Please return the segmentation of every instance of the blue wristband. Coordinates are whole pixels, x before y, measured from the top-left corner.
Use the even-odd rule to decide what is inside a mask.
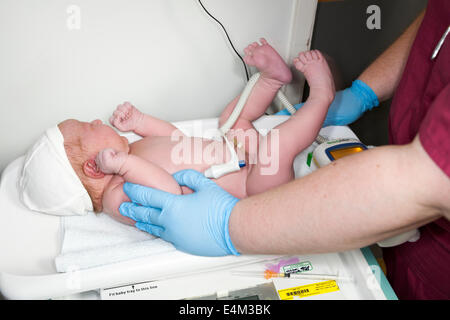
[[[379,105],[379,101],[376,95],[372,89],[366,84],[362,81],[360,80],[356,80],[352,82],[352,86],[350,88],[351,92],[356,96],[362,98],[363,112],[370,110],[374,107]]]

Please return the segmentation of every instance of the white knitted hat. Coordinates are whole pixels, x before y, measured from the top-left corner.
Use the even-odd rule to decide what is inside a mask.
[[[19,183],[19,191],[22,202],[31,210],[59,216],[78,215],[84,215],[89,211],[93,211],[93,205],[88,193],[71,165],[64,148],[64,138],[58,127],[54,126],[46,130],[44,134],[33,146],[27,153],[25,158],[22,172]]]

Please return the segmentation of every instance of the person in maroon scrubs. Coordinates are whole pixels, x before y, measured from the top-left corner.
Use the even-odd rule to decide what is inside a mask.
[[[432,160],[446,175],[450,176],[450,41],[450,34],[438,49],[437,55],[432,59],[433,52],[450,26],[450,0],[430,0],[424,17],[415,39],[400,82],[395,93],[391,106],[389,122],[389,136],[391,144],[399,145],[408,144],[418,135],[421,145]],[[384,249],[384,257],[387,268],[388,278],[396,293],[400,299],[450,299],[450,222],[446,218],[441,218],[420,228],[421,238],[416,242],[408,242],[396,247]]]
[[[390,112],[390,145],[382,146],[339,159],[307,176],[260,194],[239,201],[199,173],[192,170],[173,174],[178,183],[196,191],[191,195],[176,196],[141,186],[125,184],[123,188],[131,200],[140,204],[123,203],[120,211],[142,224],[161,228],[161,237],[187,252],[202,254],[202,246],[219,249],[220,255],[226,249],[231,253],[254,253],[299,254],[341,251],[363,247],[419,227],[421,239],[384,250],[388,278],[399,299],[450,299],[450,44],[450,35],[444,36],[450,25],[450,0],[429,0],[427,8],[388,49],[371,64],[358,78],[357,91],[371,101],[393,99]],[[338,103],[332,108],[335,115],[348,107]]]

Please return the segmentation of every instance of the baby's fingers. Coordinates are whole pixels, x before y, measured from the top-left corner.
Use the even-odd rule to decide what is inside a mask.
[[[116,111],[122,112],[122,113],[126,112],[130,109],[130,105],[122,105],[124,104],[118,106]]]
[[[113,112],[113,116],[118,117],[123,116],[124,112],[123,108],[121,107],[123,106],[118,106],[116,110]]]

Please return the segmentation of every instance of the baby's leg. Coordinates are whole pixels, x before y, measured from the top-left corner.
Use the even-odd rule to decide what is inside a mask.
[[[273,100],[279,89],[284,85],[291,81],[292,75],[287,65],[273,47],[270,46],[265,39],[260,39],[261,45],[256,42],[249,45],[245,50],[245,55],[244,60],[248,65],[257,67],[261,75],[254,87],[248,98],[244,108],[232,129],[248,129],[253,128],[251,122],[259,118],[265,111]],[[239,99],[239,95],[227,106],[221,115],[219,121],[219,126],[223,125],[234,109]]]
[[[293,115],[285,122],[277,126],[266,136],[260,138],[260,143],[258,149],[258,161],[249,174],[247,182],[247,192],[249,195],[262,192],[273,187],[291,180],[295,177],[292,166],[294,160],[297,154],[313,143],[319,132],[325,119],[329,106],[334,98],[335,91],[333,79],[327,63],[325,59],[319,51],[315,50],[301,53],[294,60],[294,64],[297,69],[303,73],[310,87],[310,94],[304,105]],[[261,159],[272,159],[271,165],[264,163]],[[271,168],[274,164],[278,165],[278,168]]]

